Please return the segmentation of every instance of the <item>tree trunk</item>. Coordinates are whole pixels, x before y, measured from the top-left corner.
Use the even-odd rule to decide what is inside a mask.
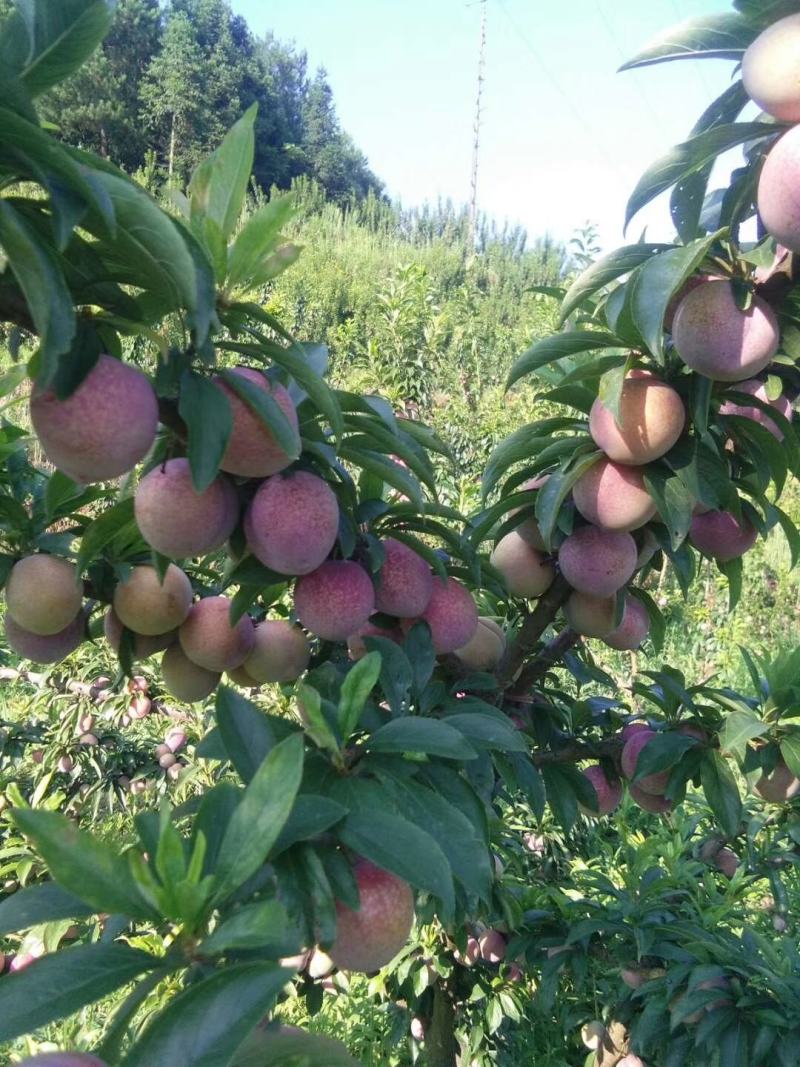
[[[170,143],[168,169],[168,177],[171,185],[174,171],[174,163],[176,136],[176,127],[175,116],[173,112],[171,122]]]
[[[455,1038],[455,1011],[447,990],[440,981],[433,986],[433,1003],[431,1015],[425,1030],[425,1062],[428,1067],[457,1067],[458,1044]]]

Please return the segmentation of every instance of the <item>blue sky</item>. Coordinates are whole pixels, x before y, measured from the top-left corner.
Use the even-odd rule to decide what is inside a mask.
[[[605,246],[621,244],[624,203],[642,171],[659,155],[684,138],[705,105],[728,85],[734,64],[722,61],[684,62],[617,75],[616,67],[652,35],[684,18],[731,10],[727,0],[489,0],[486,81],[479,198],[481,208],[497,218],[523,223],[532,235],[548,232],[563,239],[587,220],[597,223]],[[245,16],[256,34],[272,29],[280,39],[295,41],[308,52],[312,66],[326,66],[341,119],[393,196],[410,205],[449,196],[459,203],[468,200],[479,25],[479,5],[461,0],[232,0],[234,9]],[[669,235],[668,214],[663,204],[641,214],[629,233],[637,237],[645,223],[652,239]]]

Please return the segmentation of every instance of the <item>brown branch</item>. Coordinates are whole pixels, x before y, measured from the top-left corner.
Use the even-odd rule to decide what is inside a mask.
[[[567,763],[574,763],[587,760],[612,759],[617,765],[623,745],[620,736],[595,742],[581,742],[570,740],[557,748],[545,751],[533,751],[530,756],[531,761],[537,766]]]
[[[563,577],[558,575],[548,590],[540,599],[535,609],[525,620],[516,638],[509,646],[496,672],[499,688],[506,689],[517,681],[527,660],[536,647],[542,635],[552,622],[571,593],[571,588]]]
[[[508,695],[513,699],[527,694],[534,684],[562,659],[564,654],[580,642],[581,635],[567,627],[548,643],[541,651],[522,671],[514,684],[513,692]]]

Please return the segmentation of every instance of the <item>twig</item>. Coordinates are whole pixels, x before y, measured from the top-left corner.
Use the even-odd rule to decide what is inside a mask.
[[[548,590],[540,599],[535,609],[524,622],[515,640],[511,643],[496,672],[499,688],[506,689],[516,682],[527,660],[535,649],[542,635],[555,618],[559,610],[567,600],[572,590],[564,578],[559,574]]]

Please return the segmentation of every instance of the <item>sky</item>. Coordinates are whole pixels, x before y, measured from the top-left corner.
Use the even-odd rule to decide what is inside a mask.
[[[625,202],[643,171],[671,146],[684,140],[705,106],[729,84],[734,63],[717,60],[687,61],[622,73],[615,70],[653,35],[685,18],[730,11],[730,0],[487,0],[487,45],[478,193],[479,208],[500,221],[523,224],[532,237],[546,233],[565,241],[587,221],[597,225],[605,249],[622,244]],[[311,67],[326,67],[343,127],[351,134],[392,197],[411,207],[443,197],[465,204],[469,197],[481,6],[474,0],[231,0],[257,34],[272,30],[281,40],[294,41],[308,53]],[[627,236],[636,241],[646,226],[649,239],[668,238],[671,230],[665,202],[644,211],[632,223]]]

